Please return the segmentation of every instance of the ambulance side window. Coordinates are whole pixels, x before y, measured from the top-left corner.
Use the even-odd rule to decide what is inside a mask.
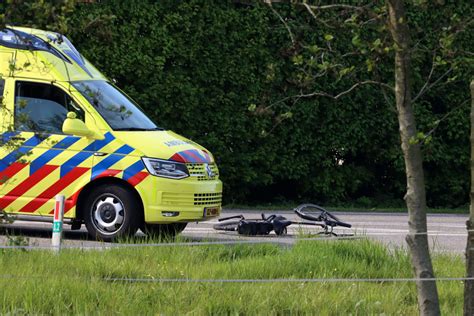
[[[15,128],[20,131],[41,132],[56,134],[62,134],[62,125],[67,115],[67,113],[71,111],[76,113],[78,118],[84,121],[84,111],[63,91],[54,85],[29,82],[17,82],[15,92]]]

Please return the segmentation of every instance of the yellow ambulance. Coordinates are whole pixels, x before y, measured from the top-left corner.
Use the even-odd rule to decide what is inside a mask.
[[[0,31],[0,94],[2,103],[0,119],[0,209],[15,215],[19,220],[52,221],[55,195],[65,195],[65,223],[72,225],[72,229],[79,229],[83,223],[92,237],[107,241],[136,233],[139,228],[149,234],[175,234],[181,232],[188,222],[205,220],[219,215],[221,211],[222,185],[214,158],[210,152],[201,146],[173,132],[159,127],[143,112],[137,104],[115,86],[80,54],[67,38],[57,33],[22,27],[7,27]]]

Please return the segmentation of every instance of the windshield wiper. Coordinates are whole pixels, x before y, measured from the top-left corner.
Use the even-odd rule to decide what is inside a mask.
[[[113,130],[118,131],[161,131],[165,129],[159,127],[153,128],[149,128],[131,127],[126,127],[124,128],[117,128]]]

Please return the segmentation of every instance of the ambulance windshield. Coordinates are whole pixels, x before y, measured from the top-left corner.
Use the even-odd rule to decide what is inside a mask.
[[[150,120],[135,103],[117,88],[108,82],[99,80],[91,80],[89,81],[80,81],[72,82],[73,85],[91,104],[105,120],[114,131],[140,131],[163,130]]]

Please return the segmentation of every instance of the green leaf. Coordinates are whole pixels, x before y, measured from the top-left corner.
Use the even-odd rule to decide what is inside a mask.
[[[303,56],[301,55],[295,55],[297,56],[293,56],[292,60],[295,65],[302,65],[304,60],[303,61]]]
[[[354,70],[355,68],[355,66],[351,66],[351,67],[344,68],[339,71],[339,78],[340,78],[348,74]]]
[[[308,48],[311,53],[314,54],[318,53],[321,49],[322,48],[320,48],[316,45],[312,45]]]
[[[361,45],[361,41],[359,35],[355,35],[352,39],[352,44],[357,47]]]
[[[368,72],[372,72],[374,68],[375,64],[373,60],[372,59],[368,59],[366,60],[367,70]]]
[[[373,46],[375,47],[379,47],[382,43],[379,37],[378,39],[377,39],[373,42]]]
[[[324,38],[326,41],[330,41],[334,39],[334,37],[332,35],[328,34],[327,33],[324,37]]]
[[[455,76],[448,78],[447,81],[448,83],[453,81],[457,80],[458,76],[456,74]]]
[[[331,65],[328,61],[324,61],[323,63],[317,65],[317,67],[321,70],[327,70],[329,69]]]
[[[411,145],[415,145],[419,143],[418,139],[415,137],[411,137],[409,140],[409,144]]]

